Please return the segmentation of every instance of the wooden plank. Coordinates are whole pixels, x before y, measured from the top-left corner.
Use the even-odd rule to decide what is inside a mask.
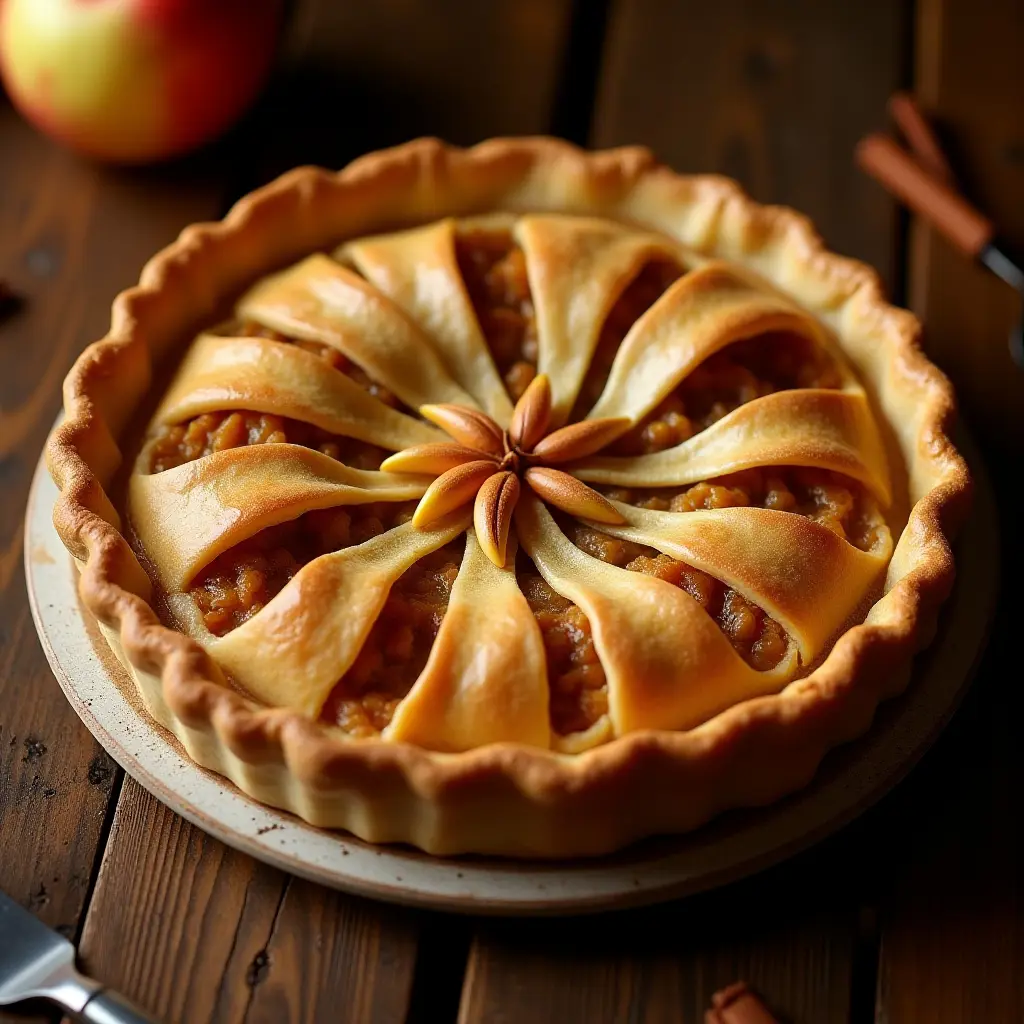
[[[128,779],[114,821],[81,945],[82,964],[166,1022],[260,1022],[332,1020],[360,1022],[404,1020],[408,1007],[415,963],[416,933],[409,915],[338,894],[287,875],[228,848],[180,818]]]
[[[911,292],[915,308],[925,316],[929,350],[951,373],[970,422],[983,430],[1002,517],[1003,585],[993,637],[973,695],[943,742],[914,778],[892,810],[892,843],[905,853],[888,871],[892,900],[884,917],[877,1017],[879,1024],[924,1020],[937,1023],[1024,1020],[1024,992],[1020,971],[1020,951],[1024,946],[1024,843],[1019,796],[1024,775],[1024,757],[1018,736],[1024,701],[1015,681],[1024,598],[1018,583],[1024,562],[1018,514],[1024,494],[1019,468],[1024,445],[1024,375],[1012,367],[1005,349],[1005,333],[1019,310],[1002,284],[977,271],[927,230],[917,228],[911,255]],[[1013,243],[1024,249],[1024,213],[1018,201],[1024,181],[1024,115],[1016,100],[1024,85],[1019,56],[1024,40],[1020,5],[1009,0],[923,0],[919,7],[918,90],[928,108],[938,115],[962,180]]]
[[[997,508],[1003,515],[1003,551],[1004,583],[989,647],[980,666],[972,694],[935,750],[875,815],[875,859],[884,901],[876,1014],[878,1024],[923,1020],[943,1024],[965,1021],[1014,1021],[1024,1019],[1024,988],[1020,983],[1019,952],[1024,941],[1024,899],[1022,895],[1024,836],[1019,817],[1019,790],[1024,771],[1018,728],[1024,700],[1008,682],[1007,665],[1015,665],[1024,600],[1015,582],[1024,563],[1024,545],[1012,528],[1012,516],[1024,495],[1020,480],[1003,473]],[[977,589],[970,577],[978,562],[961,553],[959,586],[969,593]],[[976,502],[981,519],[995,515],[988,487],[979,486]],[[988,561],[994,565],[1000,551],[994,537],[988,540]],[[978,593],[978,608],[991,604],[992,596]]]
[[[600,146],[643,142],[678,170],[723,172],[739,179],[758,200],[791,204],[811,215],[831,246],[877,265],[890,285],[897,283],[898,220],[892,203],[854,169],[851,152],[860,135],[884,122],[886,97],[902,80],[906,3],[873,3],[855,6],[828,0],[664,4],[656,0],[619,0],[612,8],[594,120],[593,143]],[[872,999],[875,950],[867,893],[833,882],[848,873],[848,846],[836,843],[777,873],[686,903],[606,921],[553,925],[540,931],[498,926],[481,929],[473,941],[460,1021],[544,1022],[553,1021],[700,1020],[715,990],[743,977],[760,989],[778,1012],[793,1021],[846,1022]]]
[[[200,165],[192,163],[169,173],[132,178],[90,167],[44,140],[20,120],[0,96],[0,273],[22,305],[0,319],[0,728],[0,887],[69,937],[75,938],[93,878],[98,845],[102,842],[109,801],[119,782],[116,767],[97,745],[62,696],[36,640],[26,598],[22,567],[23,515],[31,473],[60,403],[60,381],[81,347],[104,332],[113,295],[136,279],[143,260],[191,219],[213,213],[221,200],[204,187],[185,187]]]
[[[845,860],[842,851],[833,843],[829,849],[729,889],[658,908],[590,919],[562,921],[490,923],[479,929],[472,945],[458,1024],[493,1022],[504,1024],[553,1024],[578,1020],[590,1023],[701,1021],[714,992],[739,979],[748,980],[783,1019],[820,1024],[846,1024],[851,1018],[851,965],[857,939],[856,913],[834,884],[835,875],[816,868],[822,857],[834,869]]]
[[[851,154],[860,135],[885,123],[885,99],[903,82],[908,0],[851,4],[838,0],[724,0],[709,5],[690,0],[669,4],[656,0],[619,0],[613,9],[592,137],[597,145],[640,143],[652,146],[661,159],[683,172],[722,172],[739,180],[758,201],[788,204],[810,215],[832,248],[877,266],[890,287],[898,286],[895,209],[893,203],[854,167]]]
[[[1024,703],[1007,681],[1004,667],[1017,655],[1016,635],[1024,603],[1008,598],[997,622],[995,637],[979,674],[976,691],[945,738],[887,810],[890,827],[885,834],[890,848],[901,852],[885,870],[889,897],[883,918],[876,1021],[880,1024],[926,1021],[930,1024],[959,1024],[964,1021],[1016,1021],[1024,1019],[1024,993],[1020,973],[1020,951],[1024,944],[1024,838],[1020,824],[1019,793],[1024,774],[1018,727]]]
[[[374,3],[339,3],[334,0],[302,0],[296,9],[284,70],[268,93],[258,113],[259,133],[267,144],[255,170],[264,179],[300,162],[336,167],[365,152],[426,134],[463,146],[497,135],[532,134],[549,131],[558,89],[562,55],[570,25],[571,0],[384,0]]]
[[[918,5],[916,91],[929,114],[935,118],[952,157],[961,187],[992,219],[1014,249],[1024,255],[1024,125],[1024,65],[1019,58],[1024,40],[1024,13],[1016,0],[924,0]],[[952,376],[965,410],[991,443],[1024,454],[1024,375],[1013,365],[1006,341],[1011,326],[1022,314],[1021,304],[1011,289],[986,271],[974,265],[926,225],[913,224],[909,276],[910,305],[925,321],[928,353]]]

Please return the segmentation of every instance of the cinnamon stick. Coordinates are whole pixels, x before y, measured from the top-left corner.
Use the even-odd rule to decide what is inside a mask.
[[[889,111],[914,153],[919,163],[934,177],[952,187],[954,183],[954,175],[935,134],[913,96],[903,92],[898,92],[891,97],[889,103]]]
[[[705,1024],[780,1024],[745,981],[739,981],[714,994],[712,998],[712,1007],[705,1014]]]
[[[868,173],[877,179],[887,190],[929,221],[968,255],[976,257],[994,236],[993,224],[950,187],[935,178],[893,140],[883,135],[873,134],[862,140],[856,151],[857,163]]]

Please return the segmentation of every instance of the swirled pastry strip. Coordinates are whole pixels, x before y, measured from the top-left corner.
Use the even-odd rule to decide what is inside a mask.
[[[129,482],[128,504],[133,528],[152,561],[165,588],[172,592],[184,590],[191,580],[218,555],[264,529],[295,518],[314,509],[381,501],[403,501],[421,497],[430,480],[351,468],[315,450],[291,444],[270,444],[224,450],[158,474],[134,475]]]
[[[517,508],[516,521],[520,540],[549,586],[579,606],[590,621],[595,647],[607,678],[609,716],[615,735],[642,728],[690,729],[719,711],[749,697],[777,692],[795,672],[798,663],[795,646],[771,672],[756,672],[745,663],[716,624],[692,597],[662,580],[625,570],[587,555],[566,538],[542,504],[526,493]]]
[[[430,337],[456,382],[476,399],[483,410],[505,427],[512,413],[511,401],[495,366],[480,328],[457,263],[455,248],[455,221],[449,218],[421,228],[359,240],[341,247],[336,254],[338,259],[352,263],[361,274],[408,315]]]
[[[237,315],[293,337],[316,341],[339,350],[412,408],[435,401],[477,406],[476,400],[453,379],[425,332],[404,313],[400,307],[357,274],[323,254],[315,254],[287,269],[260,281],[239,300],[236,307]]]
[[[840,472],[866,485],[884,505],[891,500],[889,475],[883,446],[862,389],[844,390],[808,389],[777,392],[748,402],[683,443],[660,452],[630,457],[600,456],[580,461],[572,467],[573,474],[588,482],[621,486],[650,487],[685,485],[750,468],[789,465]]]
[[[462,751],[489,742],[517,742],[548,748],[551,739],[548,715],[548,689],[544,647],[538,625],[516,581],[513,552],[506,568],[498,568],[479,546],[472,530],[468,532],[464,558],[427,665],[398,709],[383,737],[437,750]]]
[[[844,624],[882,574],[893,547],[888,529],[881,526],[879,540],[869,552],[861,551],[825,527],[800,515],[761,508],[742,507],[680,513],[652,511],[614,502],[628,525],[597,525],[611,535],[649,546],[718,578],[777,620],[796,641],[804,664],[809,664],[819,655],[838,628]]]
[[[254,697],[273,706],[291,707],[316,716],[336,683],[352,664],[380,613],[392,585],[416,560],[450,542],[467,528],[467,519],[444,522],[429,530],[419,530],[406,523],[361,544],[324,555],[308,563],[259,613],[222,638],[205,637],[204,646],[220,665],[243,684]]]
[[[570,413],[591,362],[605,318],[621,294],[649,260],[656,257],[668,258],[678,255],[667,240],[648,232],[636,232],[604,220],[554,215],[533,215],[520,218],[512,234],[523,248],[536,315],[538,343],[538,372],[548,375],[552,382],[552,424],[561,425]]]
[[[788,331],[819,345],[822,331],[811,317],[782,297],[762,291],[726,263],[710,262],[677,280],[635,323],[617,351],[605,389],[587,418],[626,417],[636,423],[652,410],[702,361],[734,342],[769,332]]]
[[[432,426],[387,406],[313,354],[296,347],[257,337],[226,337],[204,333],[192,344],[154,418],[154,425],[177,423],[206,412],[241,409],[275,414],[309,423],[325,430],[394,450],[444,440],[444,435]]]

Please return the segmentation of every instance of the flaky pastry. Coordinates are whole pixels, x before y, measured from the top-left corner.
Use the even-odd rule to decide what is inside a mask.
[[[110,333],[83,353],[65,382],[65,420],[48,442],[47,461],[61,491],[54,523],[81,571],[81,597],[135,681],[143,704],[199,764],[223,774],[256,799],[374,842],[409,842],[429,852],[558,857],[606,853],[647,835],[688,831],[724,809],[769,803],[808,782],[827,750],[866,731],[878,702],[906,686],[912,653],[928,642],[954,573],[949,541],[968,508],[969,474],[947,435],[954,404],[947,380],[922,356],[916,319],[886,304],[873,270],[825,251],[806,219],[787,209],[758,206],[725,178],[675,175],[640,148],[588,153],[551,139],[494,140],[464,151],[427,139],[362,158],[337,174],[303,167],[242,199],[220,223],[188,227],[115,302]]]

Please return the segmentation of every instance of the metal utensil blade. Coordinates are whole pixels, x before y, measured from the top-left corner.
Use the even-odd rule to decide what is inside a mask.
[[[1012,259],[1004,249],[991,242],[979,253],[978,258],[982,264],[1016,290],[1024,302],[1024,271],[1019,260]],[[1011,355],[1018,368],[1024,369],[1024,320],[1018,320],[1011,330],[1009,343]]]
[[[56,1000],[73,1012],[79,1012],[99,986],[79,975],[75,968],[75,950],[71,943],[49,928],[8,896],[0,891],[0,1007],[31,998],[46,998]]]

